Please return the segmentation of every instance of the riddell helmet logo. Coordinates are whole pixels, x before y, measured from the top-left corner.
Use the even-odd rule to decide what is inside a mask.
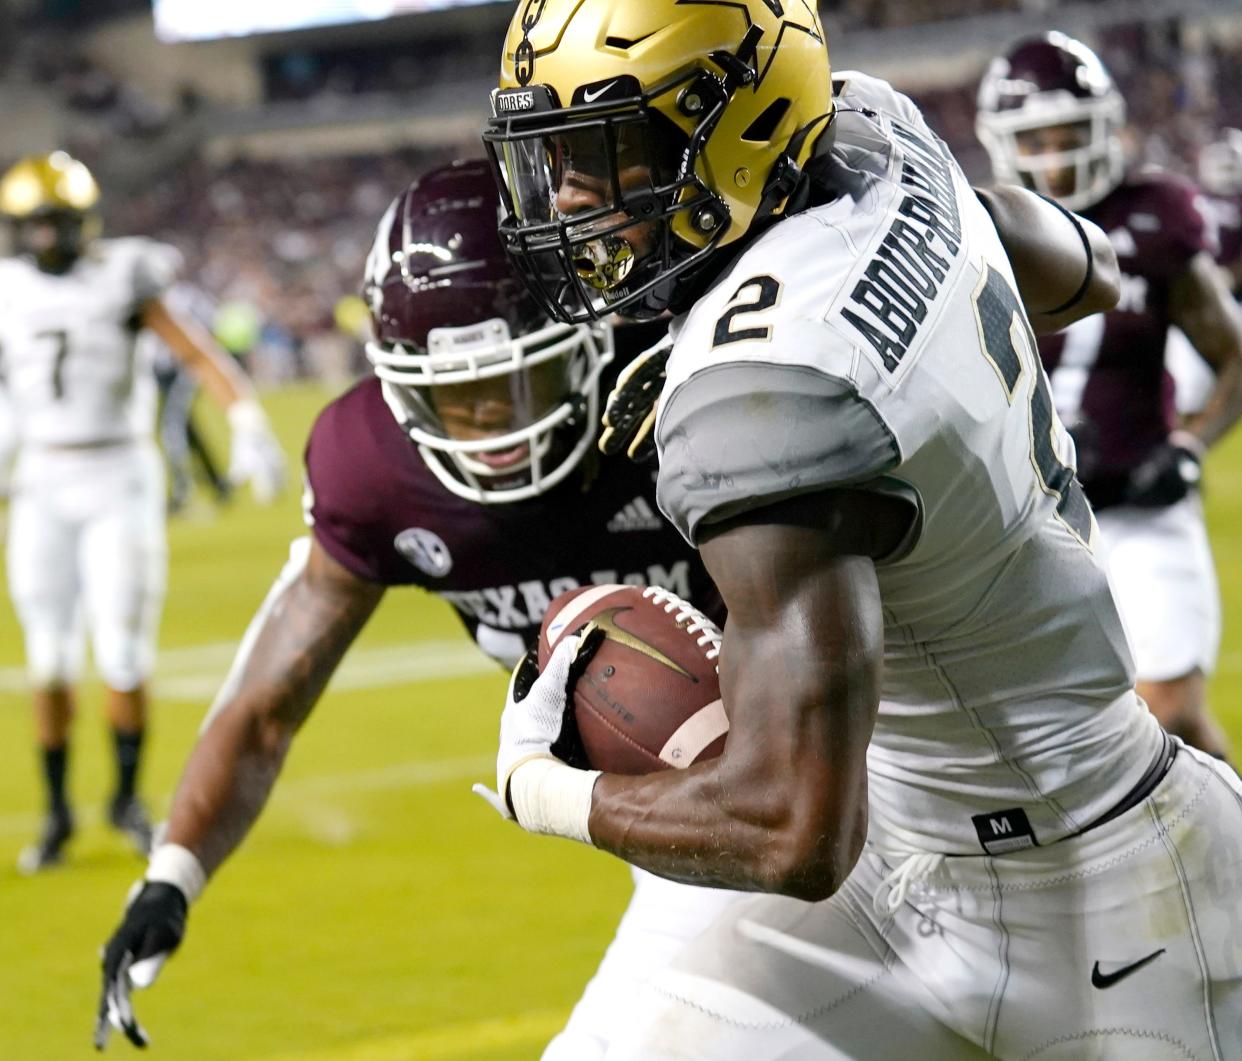
[[[520,85],[527,86],[533,79],[536,55],[534,47],[529,38],[530,31],[536,26],[543,15],[547,0],[526,0],[521,19],[523,37],[516,49],[514,57],[515,75]]]

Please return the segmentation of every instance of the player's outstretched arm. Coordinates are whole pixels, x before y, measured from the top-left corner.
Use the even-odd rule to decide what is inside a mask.
[[[293,738],[314,707],[337,666],[383,597],[385,587],[354,575],[337,562],[313,538],[295,543],[294,553],[306,551],[304,564],[296,554],[251,623],[227,680],[211,710],[185,768],[170,811],[166,841],[193,850],[209,876],[246,834],[263,806]]]
[[[285,482],[285,463],[283,454],[272,434],[250,378],[204,328],[193,320],[175,313],[161,298],[147,301],[143,310],[143,325],[158,335],[201,384],[214,401],[227,413],[232,437],[229,478],[236,486],[249,481],[257,500],[266,503],[274,499]]]
[[[135,1045],[145,1045],[147,1037],[134,1016],[129,994],[134,987],[147,987],[182,938],[187,910],[210,876],[248,832],[266,802],[295,734],[309,715],[332,674],[383,596],[385,588],[352,575],[312,540],[295,543],[293,556],[250,625],[228,678],[204,724],[174,798],[166,834],[153,853],[146,877],[133,891],[122,922],[104,948],[103,985],[95,1043],[102,1049],[110,1028],[121,1030]]]
[[[999,186],[975,191],[991,216],[1011,263],[1028,316],[1037,335],[1058,331],[1084,317],[1114,308],[1120,295],[1120,272],[1116,255],[1105,233],[1093,223],[1028,190],[1014,186]]]

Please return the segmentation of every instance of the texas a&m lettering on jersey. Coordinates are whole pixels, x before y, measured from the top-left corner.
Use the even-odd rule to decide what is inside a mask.
[[[691,595],[690,560],[675,561],[671,566],[652,564],[643,571],[626,574],[613,570],[592,571],[584,581],[570,574],[548,580],[534,579],[514,585],[487,587],[477,590],[436,592],[462,614],[498,629],[521,632],[539,626],[552,599],[584,584],[599,585],[623,584],[641,587],[654,586],[667,589],[685,599]]]
[[[653,470],[622,457],[604,459],[597,475],[573,476],[559,487],[533,500],[502,506],[486,506],[454,496],[430,472],[385,405],[378,379],[367,379],[327,407],[314,426],[306,449],[307,519],[320,546],[355,576],[390,586],[417,585],[447,600],[486,653],[508,663],[536,640],[546,606],[558,593],[587,584],[620,583],[662,586],[691,601],[718,621],[723,618],[718,596],[699,559],[671,525],[655,517]]]
[[[894,119],[889,124],[900,150],[899,186],[906,191],[895,218],[851,294],[849,306],[840,315],[865,338],[891,374],[898,369],[937,296],[962,243],[962,230],[954,179],[956,164],[941,146],[935,144]]]

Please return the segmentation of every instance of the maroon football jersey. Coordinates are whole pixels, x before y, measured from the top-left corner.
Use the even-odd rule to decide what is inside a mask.
[[[582,474],[572,476],[546,495],[524,502],[486,506],[456,497],[437,481],[384,402],[379,381],[373,378],[357,385],[323,410],[311,432],[305,456],[309,492],[308,517],[316,540],[333,558],[358,577],[390,586],[419,585],[449,602],[486,653],[509,664],[535,643],[546,606],[555,595],[580,585],[616,582],[664,587],[689,600],[719,622],[724,619],[720,599],[697,554],[658,512],[655,500],[655,465],[637,465],[625,457],[587,457]]]
[[[1079,444],[1079,474],[1090,498],[1098,505],[1118,501],[1126,475],[1166,438],[1173,425],[1173,408],[1164,368],[1165,345],[1169,331],[1169,289],[1198,252],[1215,250],[1197,187],[1171,174],[1148,172],[1131,177],[1085,215],[1106,231],[1117,253],[1122,273],[1121,299],[1116,310],[1079,321],[1065,331],[1040,339],[1040,353],[1049,376],[1056,408]]]

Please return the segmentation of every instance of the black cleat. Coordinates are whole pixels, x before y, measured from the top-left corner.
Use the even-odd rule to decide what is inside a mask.
[[[17,864],[18,871],[24,875],[31,875],[60,864],[63,860],[63,847],[74,833],[74,824],[72,816],[67,807],[49,812],[46,817],[40,839],[20,852]]]
[[[112,827],[125,835],[139,856],[147,857],[152,846],[153,829],[144,806],[136,796],[114,798],[109,808],[108,819]]]

